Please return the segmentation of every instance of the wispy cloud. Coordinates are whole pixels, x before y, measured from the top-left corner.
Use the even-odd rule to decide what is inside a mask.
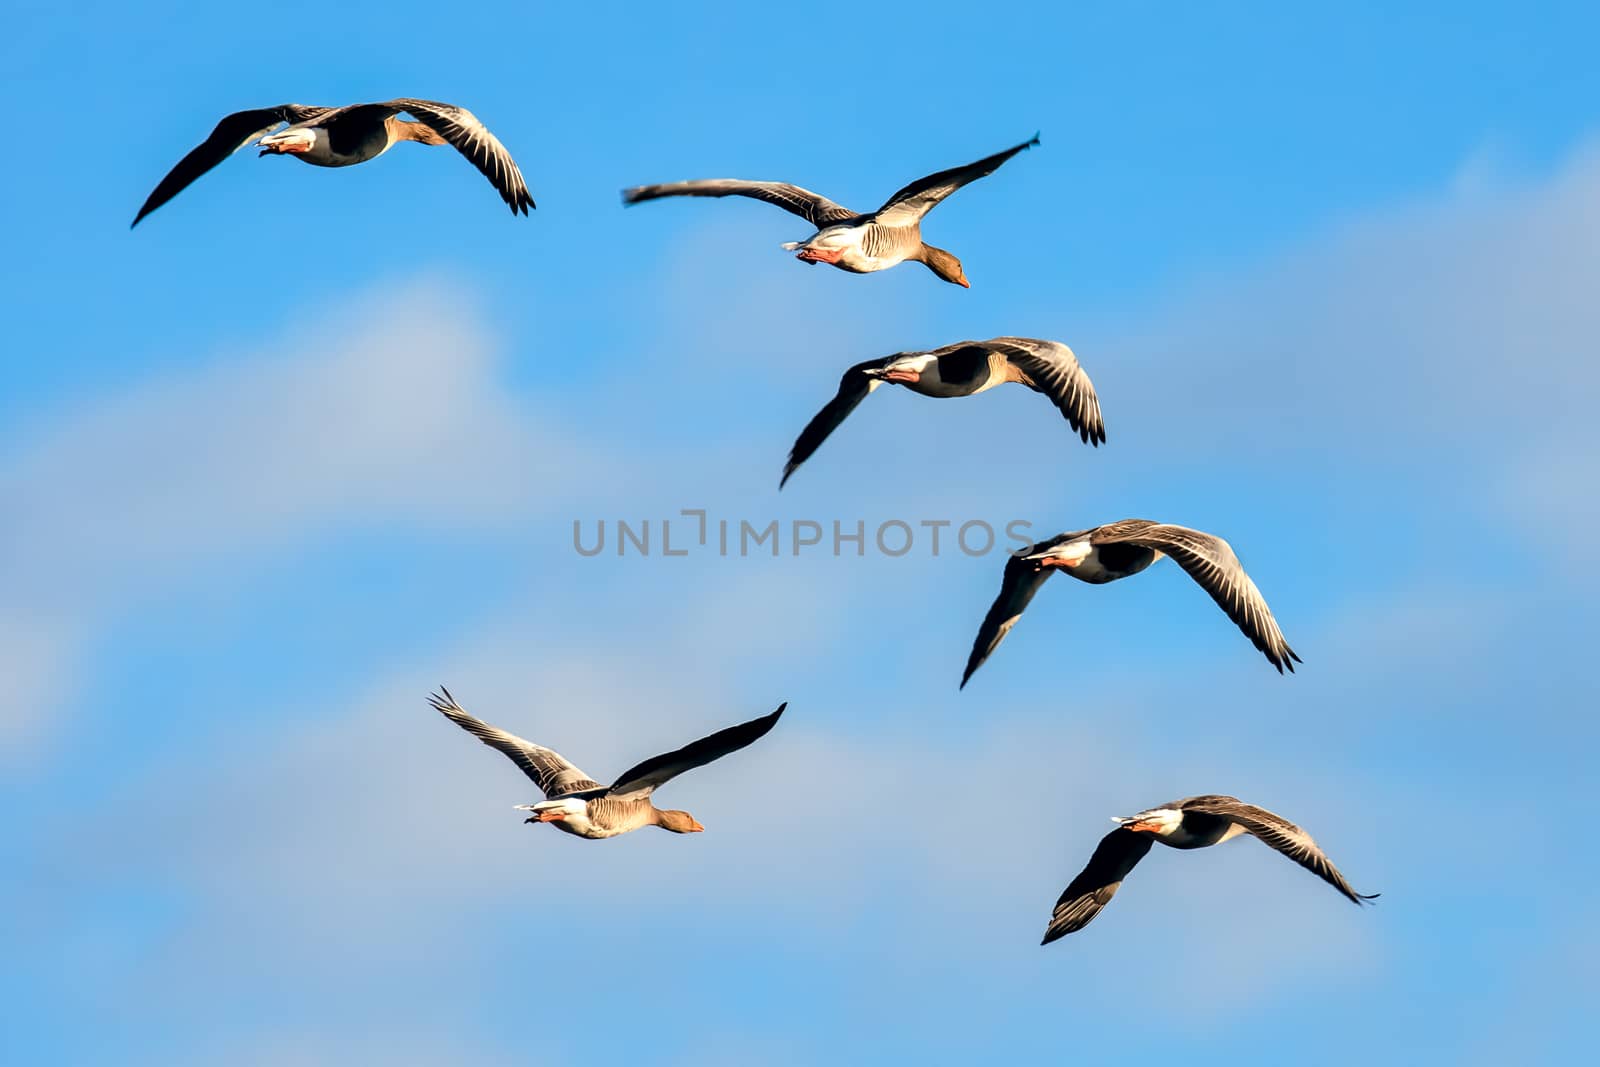
[[[1519,185],[1469,183],[1449,198],[1387,211],[1345,225],[1320,240],[1242,276],[1212,279],[1178,298],[1123,350],[1138,371],[1137,402],[1118,414],[1133,448],[1157,447],[1179,435],[1202,456],[1234,454],[1268,434],[1287,454],[1334,451],[1353,460],[1442,468],[1455,476],[1497,454],[1522,455],[1559,432],[1565,442],[1593,442],[1597,432],[1586,408],[1600,393],[1600,373],[1590,351],[1600,320],[1589,282],[1600,272],[1600,148],[1580,150],[1553,178]]]
[[[534,511],[541,496],[585,475],[560,442],[561,429],[523,414],[502,380],[503,346],[490,335],[470,294],[445,279],[418,279],[293,316],[283,333],[252,352],[221,352],[202,370],[143,383],[124,393],[87,401],[33,432],[0,465],[0,493],[9,503],[0,559],[0,583],[8,590],[8,615],[0,620],[13,697],[0,715],[0,759],[12,755],[70,700],[76,650],[107,614],[199,564],[260,558],[340,532],[399,523],[412,528],[461,531],[502,528]]]

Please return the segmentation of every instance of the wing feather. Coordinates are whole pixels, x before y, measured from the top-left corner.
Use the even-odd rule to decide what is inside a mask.
[[[818,229],[857,218],[856,213],[820,195],[790,183],[734,179],[705,179],[638,186],[623,190],[622,195],[625,206],[656,199],[676,196],[709,197],[743,196],[776,206],[805,219]]]
[[[508,756],[538,787],[550,799],[570,794],[602,789],[601,785],[559,754],[473,717],[459,706],[447,689],[441,687],[439,694],[429,696],[429,703],[448,718],[486,744]]]
[[[1214,600],[1280,673],[1294,670],[1294,664],[1302,660],[1288,644],[1260,591],[1248,575],[1227,541],[1213,535],[1184,527],[1138,520],[1126,520],[1102,528],[1094,535],[1096,545],[1118,541],[1155,549],[1173,558]]]
[[[1354,903],[1363,904],[1375,898],[1380,894],[1361,894],[1355,891],[1310,835],[1295,824],[1268,810],[1241,802],[1231,797],[1210,796],[1186,799],[1179,805],[1185,810],[1197,811],[1229,819],[1269,846],[1318,876]]]
[[[983,343],[1003,353],[1011,364],[1026,376],[1024,384],[1048,397],[1058,408],[1082,441],[1095,446],[1107,441],[1098,396],[1091,381],[1069,346],[1058,342],[1018,337],[1001,337]]]
[[[1053,572],[1013,555],[1005,565],[1001,590],[982,621],[967,662],[959,688],[963,688],[973,674],[995,650],[1018,621],[1029,602]],[[1027,554],[1035,554],[1050,542],[1042,542],[1028,550]]]
[[[797,468],[813,455],[820,446],[845,419],[881,382],[867,376],[866,371],[882,368],[896,357],[890,356],[864,362],[851,367],[843,374],[836,394],[805,426],[792,447],[780,481],[780,490]]]
[[[914,181],[892,195],[876,214],[875,221],[887,226],[905,226],[918,221],[941,201],[966,184],[992,173],[1015,155],[1040,142],[1037,133],[1031,140],[972,163],[938,172]]]
[[[645,760],[622,774],[607,791],[607,796],[624,801],[645,799],[658,787],[685,771],[707,764],[753,743],[771,730],[787,707],[784,702],[773,713],[717,732],[677,750]]]
[[[200,177],[242,147],[284,123],[299,124],[339,109],[334,108],[293,104],[284,104],[273,107],[235,112],[221,119],[207,139],[184,156],[157,185],[138,212],[130,227],[135,226],[145,217],[169,201]]]
[[[441,102],[409,98],[390,100],[386,106],[406,112],[441,136],[471,162],[492,184],[513,213],[525,215],[536,206],[520,169],[506,148],[470,110]]]
[[[1119,827],[1102,838],[1086,866],[1072,881],[1058,899],[1041,944],[1047,944],[1083,928],[1108,904],[1128,874],[1149,851],[1154,842],[1154,835],[1139,833]]]

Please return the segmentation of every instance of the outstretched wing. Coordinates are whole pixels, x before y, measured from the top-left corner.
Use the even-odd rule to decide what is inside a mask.
[[[607,791],[607,796],[625,801],[645,799],[659,786],[686,771],[709,763],[751,744],[771,730],[787,706],[786,701],[770,714],[717,732],[675,751],[646,760],[623,773]]]
[[[1172,557],[1213,599],[1278,670],[1294,672],[1294,663],[1302,661],[1286,641],[1265,600],[1226,541],[1210,534],[1180,526],[1139,522],[1113,523],[1094,536],[1096,545],[1118,541],[1155,549]],[[1116,532],[1122,526],[1127,526],[1127,532]]]
[[[537,786],[549,798],[604,788],[555,751],[532,743],[471,716],[458,705],[447,689],[441,688],[439,694],[428,696],[430,704],[452,721],[475,736],[484,743],[508,756]]]
[[[184,156],[161,181],[143,204],[130,227],[135,226],[146,216],[166,203],[204,174],[240,148],[284,123],[294,124],[310,120],[338,109],[325,107],[285,104],[274,107],[236,112],[223,118],[207,139]]]
[[[708,197],[744,196],[776,206],[805,219],[818,229],[856,218],[856,213],[818,194],[789,183],[732,179],[706,179],[639,186],[623,190],[622,197],[625,206],[660,198],[681,196]]]
[[[1047,944],[1088,925],[1110,901],[1127,875],[1149,851],[1154,842],[1154,836],[1119,827],[1102,838],[1086,866],[1073,880],[1059,897],[1041,944]]]
[[[536,206],[518,166],[506,148],[470,110],[441,102],[409,98],[390,100],[386,106],[408,113],[437,133],[469,160],[492,184],[513,213],[525,215]]]
[[[1025,376],[1024,384],[1050,398],[1084,442],[1097,446],[1106,439],[1099,401],[1093,385],[1070,348],[1060,342],[1018,337],[1000,337],[984,343],[1002,352],[1013,366]]]
[[[975,639],[959,688],[963,688],[972,675],[994,651],[1016,623],[1032,598],[1053,572],[1012,555],[1005,565],[1001,591],[986,614]],[[1043,542],[1029,550],[1028,555],[1041,551],[1049,542]]]
[[[866,371],[881,368],[896,357],[891,356],[864,362],[850,367],[843,375],[836,395],[805,426],[791,449],[780,482],[780,490],[795,470],[815,453],[818,448],[871,391],[883,383],[880,379],[868,377]]]
[[[1040,142],[1037,134],[1031,140],[967,165],[953,168],[932,174],[911,183],[898,191],[886,201],[876,214],[875,221],[886,226],[905,226],[919,220],[944,199],[963,186],[992,173],[1016,154]]]
[[[1210,796],[1187,799],[1179,803],[1181,808],[1223,817],[1237,824],[1264,843],[1317,875],[1354,903],[1363,904],[1375,898],[1380,894],[1360,894],[1353,889],[1308,833],[1295,824],[1268,810],[1244,803],[1232,797]]]

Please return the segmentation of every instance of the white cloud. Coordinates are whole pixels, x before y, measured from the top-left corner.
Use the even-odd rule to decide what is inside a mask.
[[[8,463],[2,482],[28,504],[14,533],[25,560],[42,559],[48,569],[72,559],[83,581],[125,578],[130,564],[173,565],[202,554],[282,542],[333,522],[399,517],[439,524],[496,522],[528,502],[521,485],[538,456],[536,434],[521,420],[498,378],[499,353],[467,296],[448,282],[415,282],[293,318],[284,334],[255,353],[229,353],[198,373],[145,384],[60,418]]]
[[[539,496],[580,478],[557,428],[522,414],[501,380],[501,352],[469,295],[448,281],[421,279],[293,315],[286,328],[256,351],[223,353],[200,371],[165,378],[80,404],[30,434],[0,465],[0,495],[9,503],[0,573],[12,613],[0,623],[12,696],[0,721],[0,760],[20,755],[24,738],[46,734],[44,719],[61,715],[71,696],[75,649],[109,612],[200,563],[284,550],[343,529],[399,524],[441,530],[500,529],[532,511]]]
[[[26,615],[29,604],[13,605],[6,614],[0,614],[0,676],[4,677],[11,696],[0,716],[0,768],[5,766],[8,754],[19,753],[36,742],[44,729],[44,720],[52,709],[59,708],[70,696],[70,665],[77,648],[78,633],[75,628],[45,614],[42,603],[38,615]]]
[[[1470,442],[1476,455],[1507,446],[1507,438],[1557,421],[1576,424],[1571,389],[1593,393],[1600,379],[1588,352],[1600,322],[1588,283],[1600,266],[1600,153],[1581,153],[1554,178],[1512,190],[1482,192],[1387,212],[1346,226],[1336,234],[1247,276],[1216,280],[1175,304],[1135,356],[1153,372],[1139,395],[1144,415],[1207,423],[1213,432],[1198,443],[1257,436],[1263,416],[1285,447],[1324,447],[1341,441],[1350,452],[1383,454],[1396,445],[1425,447],[1431,438]]]
[[[337,1025],[297,1028],[284,1032],[268,1028],[235,1038],[219,1037],[166,1061],[206,1065],[224,1062],[242,1067],[322,1067],[334,1063],[382,1064],[386,1067],[438,1067],[445,1064],[470,1064],[483,1067],[528,1063],[529,1047],[510,1050],[499,1048],[457,1027],[432,1026],[385,1012],[370,1018],[343,1017]],[[560,1036],[542,1033],[532,1040],[541,1059],[578,1058],[582,1049],[566,1048]]]

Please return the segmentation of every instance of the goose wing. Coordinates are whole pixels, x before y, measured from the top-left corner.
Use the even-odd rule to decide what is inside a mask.
[[[388,101],[386,107],[406,112],[441,136],[471,162],[491,183],[514,214],[525,214],[536,206],[521,172],[508,150],[470,110],[450,104],[411,98]]]
[[[771,730],[787,707],[784,702],[773,713],[717,732],[675,751],[647,759],[622,774],[607,791],[607,796],[625,801],[640,800],[649,796],[654,789],[686,771],[707,764],[753,743]]]
[[[1267,845],[1318,876],[1354,903],[1363,904],[1375,898],[1380,894],[1361,894],[1355,891],[1307,832],[1295,824],[1268,810],[1241,802],[1235,798],[1222,796],[1208,796],[1186,799],[1179,806],[1184,810],[1191,810],[1222,817],[1234,822]]]
[[[892,195],[875,215],[875,221],[886,226],[905,226],[918,221],[944,199],[963,186],[992,173],[1016,154],[1040,142],[1037,134],[1031,140],[972,163],[938,172],[912,182]]]
[[[1047,944],[1088,925],[1110,901],[1127,875],[1149,851],[1155,836],[1136,832],[1119,827],[1102,838],[1086,866],[1072,881],[1058,899],[1041,944]]]
[[[805,219],[819,230],[827,226],[857,218],[857,214],[825,197],[790,183],[733,179],[705,179],[640,186],[624,189],[622,195],[624,205],[630,205],[660,198],[681,196],[708,197],[743,196],[776,206]]]
[[[602,789],[601,785],[559,754],[475,718],[462,709],[447,690],[441,687],[439,694],[429,696],[430,705],[483,742],[508,756],[538,787],[548,798]]]
[[[1042,568],[1014,554],[1006,563],[1000,592],[982,621],[967,662],[959,688],[963,688],[972,675],[994,651],[1017,622],[1030,601],[1053,572],[1047,568]],[[1052,542],[1046,541],[1032,546],[1024,555],[1032,555],[1045,550]]]
[[[1286,641],[1263,596],[1248,575],[1227,541],[1213,535],[1184,527],[1141,520],[1125,520],[1102,528],[1095,533],[1094,544],[1124,542],[1154,549],[1172,557],[1213,599],[1239,628],[1279,671],[1294,671],[1294,663],[1302,661]]]
[[[819,447],[872,390],[882,384],[881,380],[867,375],[868,371],[880,369],[897,357],[890,356],[853,365],[843,374],[836,395],[805,426],[792,447],[780,481],[780,490],[799,466],[812,456]]]
[[[135,226],[146,216],[169,201],[185,188],[240,148],[285,123],[298,124],[338,110],[334,108],[302,105],[290,103],[267,108],[246,110],[229,114],[219,121],[209,137],[183,157],[157,185],[138,212],[130,227]]]
[[[1016,337],[1002,337],[984,343],[1002,353],[1010,364],[1024,375],[1024,384],[1052,400],[1084,442],[1097,446],[1106,439],[1099,401],[1093,385],[1070,348],[1060,342]]]

